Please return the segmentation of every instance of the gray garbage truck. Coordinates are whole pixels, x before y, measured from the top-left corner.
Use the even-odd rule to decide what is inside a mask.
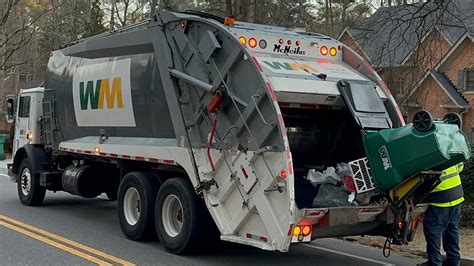
[[[439,121],[428,125],[419,132],[414,125],[405,125],[399,109],[386,85],[366,61],[339,41],[317,33],[295,32],[285,28],[240,22],[203,13],[189,11],[180,13],[160,12],[150,20],[69,44],[51,53],[46,80],[42,87],[22,91],[14,98],[8,99],[8,117],[16,126],[14,159],[10,169],[11,179],[18,184],[18,193],[21,203],[28,206],[41,205],[47,191],[62,191],[91,199],[103,193],[111,200],[117,200],[118,219],[123,233],[132,240],[142,240],[156,236],[167,250],[177,254],[193,251],[211,236],[213,227],[222,240],[245,244],[268,250],[288,251],[291,244],[308,242],[317,238],[353,235],[385,235],[392,243],[405,244],[411,240],[426,206],[421,204],[423,195],[439,182],[439,165],[456,163],[470,157],[466,141],[456,124]],[[367,149],[382,150],[386,164],[392,147],[412,153],[411,159],[422,156],[410,147],[387,145],[378,138],[374,145],[368,138],[386,131],[405,129],[397,138],[419,136],[436,140],[439,129],[446,126],[459,150],[434,148],[432,152],[446,151],[427,164],[411,167],[412,172],[406,174],[390,188],[378,189],[376,179],[393,179],[392,172],[371,171],[371,166],[380,154]],[[404,164],[392,162],[393,167]]]

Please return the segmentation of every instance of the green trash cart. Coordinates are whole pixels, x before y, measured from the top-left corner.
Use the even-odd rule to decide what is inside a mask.
[[[5,134],[0,134],[0,160],[5,160],[5,150],[4,148],[5,142],[7,135]]]
[[[459,163],[468,160],[471,156],[471,149],[468,141],[457,125],[446,123],[442,121],[434,121],[430,129],[424,132],[418,130],[411,124],[399,128],[387,129],[376,132],[367,131],[363,136],[364,145],[372,173],[374,185],[380,192],[384,193],[393,188],[411,176],[421,171],[430,170],[436,170],[440,171]]]

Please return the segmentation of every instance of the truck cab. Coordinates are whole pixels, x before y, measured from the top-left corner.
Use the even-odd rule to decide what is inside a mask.
[[[19,94],[16,96],[11,95],[7,96],[7,109],[6,116],[7,122],[12,123],[14,128],[14,132],[12,153],[12,157],[14,157],[16,152],[26,144],[37,144],[41,142],[41,129],[39,121],[41,119],[43,112],[42,104],[44,92],[44,88],[39,87],[20,90]]]

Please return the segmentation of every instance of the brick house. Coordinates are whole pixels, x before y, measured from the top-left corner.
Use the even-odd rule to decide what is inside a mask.
[[[0,133],[10,133],[11,125],[6,122],[5,115],[6,109],[5,102],[6,96],[12,94],[14,95],[18,93],[20,89],[25,89],[39,86],[42,81],[40,80],[32,80],[31,75],[14,73],[10,73],[8,74],[0,74]]]
[[[439,8],[432,2],[381,8],[362,25],[357,28],[347,28],[340,34],[339,39],[357,52],[372,64],[386,82],[400,105],[405,117],[409,122],[416,111],[424,109],[428,111],[436,118],[441,118],[448,112],[456,112],[462,115],[464,123],[463,130],[474,139],[474,1],[468,0],[454,0],[447,2],[446,6]]]

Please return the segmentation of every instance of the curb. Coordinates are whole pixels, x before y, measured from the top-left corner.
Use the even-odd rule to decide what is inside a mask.
[[[473,266],[474,264],[474,257],[466,256],[462,256],[460,262],[460,266]],[[428,261],[425,261],[425,262],[417,264],[417,266],[429,266]],[[443,259],[444,261],[445,257],[443,254]]]
[[[474,257],[466,256],[462,256],[461,259],[460,266],[470,266],[474,265]]]

